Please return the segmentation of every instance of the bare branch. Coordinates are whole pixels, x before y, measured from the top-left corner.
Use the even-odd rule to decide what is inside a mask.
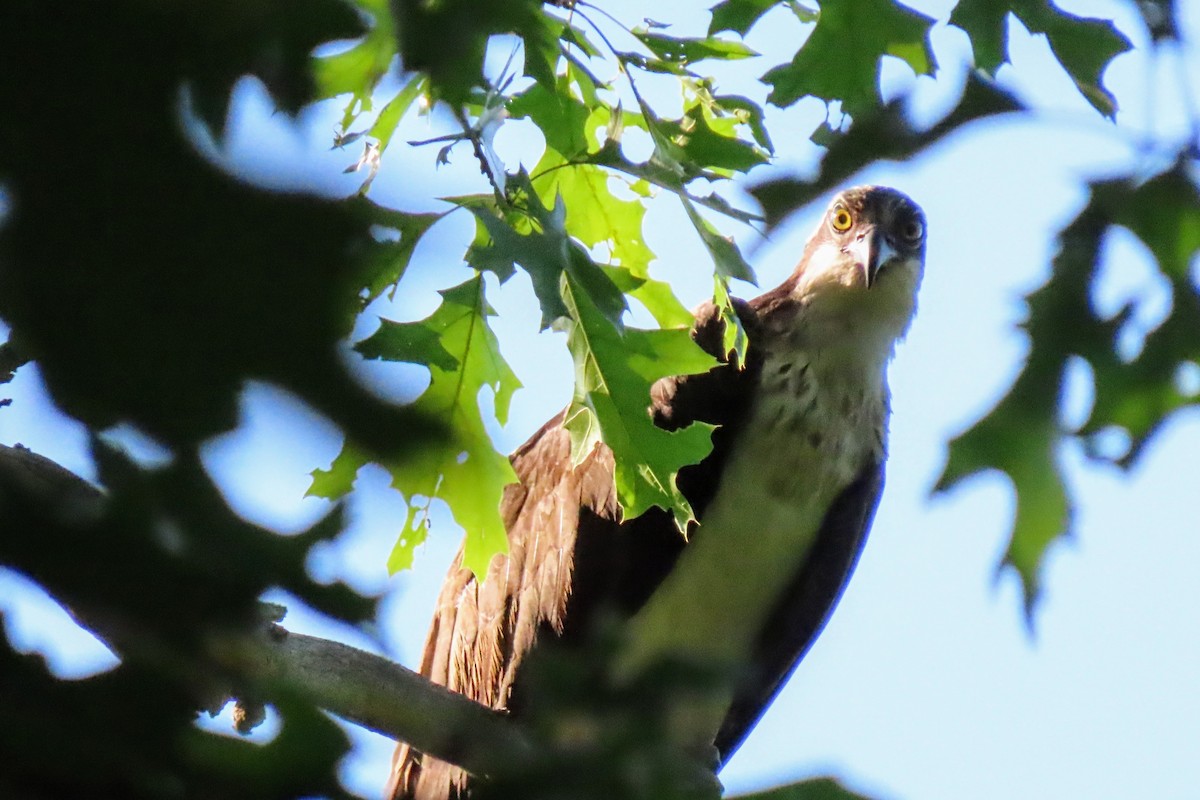
[[[497,763],[513,764],[529,758],[533,750],[523,732],[506,716],[433,683],[391,660],[331,640],[291,633],[270,621],[280,616],[269,604],[264,604],[266,626],[260,630],[230,632],[209,636],[206,653],[214,680],[224,683],[231,674],[258,698],[268,700],[279,691],[300,694],[331,713],[385,735],[404,740],[423,752],[459,765],[476,774],[485,774]],[[60,465],[23,447],[0,446],[0,485],[32,496],[55,507],[64,516],[80,519],[95,518],[103,512],[104,492]],[[113,642],[136,644],[137,632],[75,603],[67,612],[116,652]]]
[[[431,682],[420,675],[385,658],[334,641],[293,633],[275,626],[259,636],[235,635],[210,639],[209,654],[220,663],[266,691],[284,689],[300,693],[324,709],[371,730],[406,741],[419,750],[461,766],[476,774],[488,773],[490,764],[526,759],[533,751],[510,718]]]

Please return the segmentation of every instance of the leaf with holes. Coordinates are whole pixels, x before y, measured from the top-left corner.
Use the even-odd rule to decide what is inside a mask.
[[[1029,317],[1024,326],[1032,342],[1028,359],[1010,390],[984,418],[950,442],[948,461],[934,491],[945,491],[971,475],[991,469],[1002,471],[1012,483],[1016,496],[1016,514],[1003,564],[1015,568],[1023,583],[1027,619],[1031,620],[1033,609],[1040,593],[1040,571],[1047,549],[1053,541],[1069,532],[1071,505],[1058,459],[1058,449],[1069,434],[1059,423],[1059,409],[1067,362],[1075,354],[1088,360],[1099,377],[1114,366],[1113,344],[1121,319],[1105,320],[1098,317],[1092,307],[1090,289],[1096,273],[1101,239],[1112,221],[1097,196],[1105,191],[1101,184],[1085,209],[1061,232],[1050,280],[1027,297]]]
[[[411,407],[444,424],[450,435],[444,440],[415,451],[403,460],[388,465],[394,487],[402,493],[409,506],[409,514],[387,563],[393,572],[411,564],[413,549],[425,539],[429,503],[438,498],[446,502],[465,535],[463,565],[482,576],[493,555],[507,551],[507,541],[498,506],[505,486],[517,479],[507,458],[496,451],[487,432],[478,404],[482,390],[491,390],[496,419],[505,424],[512,394],[521,384],[503,358],[486,318],[494,313],[485,300],[482,278],[478,276],[442,292],[442,305],[426,319],[406,324],[382,319],[380,329],[354,347],[365,358],[422,364],[430,370],[430,385]],[[316,470],[308,493],[331,498],[345,494],[366,458],[346,446],[328,470]]]
[[[380,206],[360,195],[347,202],[364,207],[375,224],[372,229],[373,239],[365,248],[363,272],[363,292],[361,299],[363,308],[380,296],[390,287],[394,296],[396,288],[408,267],[418,243],[434,224],[443,217],[445,213],[412,213],[397,211]]]
[[[1096,200],[1114,224],[1125,226],[1147,245],[1173,292],[1171,312],[1159,326],[1148,333],[1139,354],[1127,362],[1115,357],[1115,343],[1109,360],[1092,364],[1096,388],[1093,412],[1081,431],[1092,442],[1106,430],[1119,429],[1129,437],[1129,449],[1109,460],[1124,468],[1132,467],[1153,435],[1175,411],[1198,402],[1198,396],[1178,384],[1177,375],[1184,365],[1200,363],[1200,294],[1188,270],[1200,249],[1200,191],[1181,166],[1137,186],[1125,180],[1101,184],[1094,189]]]
[[[670,511],[682,531],[695,515],[674,481],[679,469],[702,460],[711,449],[712,426],[698,423],[671,433],[655,426],[646,411],[651,384],[661,377],[706,371],[717,363],[693,343],[688,329],[659,330],[619,329],[593,304],[588,293],[569,276],[563,276],[563,296],[571,313],[565,326],[576,369],[576,391],[564,424],[572,436],[572,455],[577,461],[586,456],[601,438],[614,453],[616,490],[626,518],[636,517],[655,505]]]

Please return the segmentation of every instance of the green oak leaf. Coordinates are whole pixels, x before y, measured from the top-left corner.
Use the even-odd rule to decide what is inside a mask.
[[[722,234],[709,220],[702,216],[690,198],[684,194],[680,196],[689,218],[712,257],[717,273],[728,278],[736,278],[753,283],[758,281],[753,270],[745,259],[733,238]]]
[[[1134,465],[1152,436],[1175,411],[1197,403],[1200,398],[1181,389],[1175,378],[1183,364],[1200,364],[1200,349],[1195,332],[1200,331],[1200,293],[1189,274],[1190,265],[1200,250],[1200,191],[1179,164],[1174,169],[1138,186],[1120,180],[1095,187],[1096,200],[1114,224],[1127,228],[1146,244],[1172,289],[1172,306],[1168,317],[1146,336],[1140,352],[1128,362],[1115,357],[1115,341],[1110,343],[1105,360],[1092,358],[1095,392],[1092,414],[1080,432],[1093,455],[1127,469]],[[1097,437],[1114,428],[1127,434],[1130,445],[1125,453],[1101,455]]]
[[[561,276],[569,272],[580,288],[585,288],[606,317],[618,326],[627,305],[622,294],[605,274],[595,265],[579,243],[571,238],[566,228],[567,210],[561,195],[557,195],[552,209],[546,209],[526,174],[511,176],[512,192],[519,200],[519,209],[504,215],[484,205],[471,206],[486,236],[478,237],[468,252],[468,261],[478,269],[498,271],[502,278],[518,264],[529,274],[542,309],[541,328],[545,328],[569,314],[560,290]]]
[[[632,34],[663,61],[674,64],[684,65],[708,59],[735,60],[758,56],[757,52],[740,43],[711,36],[702,39],[696,38],[676,37],[635,29]]]
[[[507,551],[507,538],[498,510],[504,487],[517,479],[508,459],[496,451],[487,432],[479,407],[479,395],[486,388],[493,393],[496,420],[505,424],[512,394],[521,384],[499,352],[498,343],[486,320],[495,313],[485,300],[483,279],[478,275],[464,283],[441,292],[442,304],[427,319],[406,324],[382,319],[380,329],[354,347],[365,358],[423,364],[430,369],[430,385],[411,407],[444,424],[450,435],[436,443],[413,451],[408,458],[388,465],[394,487],[402,493],[410,509],[387,564],[391,573],[411,565],[413,551],[426,537],[428,505],[435,499],[445,500],[458,524],[465,530],[463,565],[482,577],[493,555]],[[308,494],[334,498],[348,492],[358,470],[368,459],[347,444],[328,470],[315,470]]]
[[[767,101],[779,107],[787,107],[805,96],[813,96],[828,102],[840,99],[844,111],[855,118],[878,105],[878,63],[881,56],[890,55],[905,61],[917,75],[933,74],[936,62],[929,40],[929,32],[935,20],[890,0],[824,0],[815,27],[790,64],[777,66],[762,77],[772,88]]]
[[[601,266],[605,273],[624,294],[639,301],[663,328],[690,326],[694,317],[676,296],[670,284],[642,275],[636,274],[625,267],[609,266]]]
[[[726,0],[710,8],[711,18],[708,33],[710,37],[720,32],[729,30],[745,36],[753,26],[766,12],[779,3],[779,0]]]
[[[395,131],[404,116],[418,98],[427,94],[429,86],[428,78],[419,73],[413,75],[403,88],[390,100],[386,103],[367,134],[377,140],[381,151],[386,150]]]
[[[718,274],[714,278],[713,302],[720,310],[721,316],[725,324],[723,339],[723,349],[725,353],[730,354],[729,363],[739,369],[744,366],[749,344],[749,336],[733,305],[733,300],[730,294],[727,279]]]
[[[764,112],[760,105],[743,96],[737,95],[716,95],[713,99],[716,104],[735,115],[740,123],[745,124],[750,128],[753,137],[757,144],[769,153],[774,153],[774,147],[766,127]]]
[[[944,492],[970,476],[988,470],[997,470],[1009,477],[1016,495],[1016,513],[1003,563],[1014,567],[1023,584],[1027,621],[1031,621],[1033,609],[1040,592],[1040,568],[1049,545],[1068,530],[1072,508],[1057,455],[1063,433],[1057,420],[1064,375],[1073,347],[1061,333],[1072,329],[1074,339],[1093,339],[1103,346],[1107,343],[1104,329],[1091,313],[1086,290],[1094,270],[1105,225],[1090,207],[1066,228],[1060,236],[1061,247],[1051,280],[1027,298],[1031,314],[1026,325],[1032,344],[1026,364],[1010,390],[983,419],[950,441],[948,459],[934,491]]]
[[[1014,0],[1002,4],[991,0],[962,0],[955,8],[948,21],[966,32],[971,40],[977,66],[993,76],[998,67],[1009,60],[1007,30],[1007,18],[1010,11],[1032,33],[1045,35],[1056,58],[1071,77],[1081,94],[1104,116],[1112,118],[1116,111],[1116,99],[1101,85],[1101,74],[1112,59],[1132,47],[1130,41],[1116,29],[1110,20],[1082,17],[1058,9],[1048,0]]]
[[[369,243],[364,259],[363,274],[364,291],[360,298],[364,308],[391,287],[393,297],[400,280],[408,267],[418,243],[433,225],[443,217],[445,213],[409,213],[392,210],[376,204],[362,196],[357,196],[347,202],[363,206],[374,223],[379,234]]]
[[[1150,437],[1172,413],[1200,399],[1180,391],[1173,378],[1182,363],[1200,363],[1200,349],[1194,333],[1200,329],[1200,295],[1187,272],[1200,247],[1200,192],[1182,165],[1173,169],[1146,182],[1125,178],[1094,183],[1089,204],[1062,232],[1050,280],[1027,298],[1030,319],[1024,324],[1032,344],[1027,361],[1010,390],[986,416],[951,442],[948,461],[934,491],[945,491],[970,476],[989,469],[1001,470],[1011,480],[1017,497],[1017,512],[1003,564],[1015,568],[1023,583],[1028,619],[1040,594],[1040,569],[1050,544],[1070,532],[1071,502],[1056,455],[1061,444],[1071,437],[1079,437],[1092,456],[1126,469],[1133,465]],[[1116,342],[1131,310],[1128,306],[1110,318],[1099,318],[1091,300],[1102,239],[1114,224],[1126,227],[1145,242],[1172,287],[1175,302],[1167,319],[1147,335],[1141,353],[1127,361],[1120,357]],[[1078,357],[1090,364],[1095,398],[1089,418],[1078,431],[1064,430],[1058,418],[1064,374],[1070,359]],[[1124,453],[1103,452],[1096,438],[1113,429],[1127,434],[1130,444]]]
[[[336,54],[314,58],[313,71],[319,98],[331,98],[350,93],[350,98],[344,109],[340,127],[343,133],[348,132],[360,114],[371,111],[373,106],[372,96],[378,83],[388,72],[397,56],[395,32],[392,17],[386,2],[357,0],[357,4],[370,14],[373,23],[364,36],[353,46]]]
[[[712,426],[698,423],[671,433],[655,426],[647,413],[650,385],[664,376],[702,372],[716,365],[716,361],[693,343],[688,328],[655,331],[616,327],[591,301],[589,291],[564,274],[562,294],[571,314],[563,323],[576,368],[575,395],[567,412],[565,426],[572,436],[572,453],[577,462],[587,455],[600,439],[614,452],[616,490],[626,518],[636,517],[655,505],[670,511],[681,531],[694,519],[694,513],[675,483],[676,473],[683,467],[700,461],[711,449]]]
[[[318,497],[331,500],[338,500],[351,492],[359,470],[372,460],[368,454],[357,449],[349,442],[345,442],[341,450],[327,469],[314,469],[311,473],[312,480],[305,493],[305,497]]]
[[[568,78],[561,76],[555,89],[549,89],[540,83],[535,84],[509,101],[508,112],[514,118],[528,118],[536,124],[546,138],[546,146],[557,152],[566,160],[570,160],[588,151],[589,141],[586,125],[592,112],[586,104],[570,95]]]
[[[700,102],[688,108],[681,120],[658,120],[656,127],[678,147],[683,163],[695,165],[692,169],[685,168],[686,173],[694,173],[700,170],[711,171],[723,176],[728,176],[735,172],[746,172],[754,167],[767,162],[769,155],[754,144],[740,139],[736,133],[737,120],[734,116],[718,117],[706,110]]]
[[[646,276],[654,254],[645,243],[643,229],[646,208],[642,200],[649,192],[644,180],[627,184],[634,196],[624,199],[614,196],[609,183],[615,180],[611,173],[590,163],[569,164],[557,152],[547,151],[535,169],[531,183],[544,203],[561,197],[566,209],[564,231],[590,249],[601,245],[608,250],[614,263],[627,268],[636,275]]]

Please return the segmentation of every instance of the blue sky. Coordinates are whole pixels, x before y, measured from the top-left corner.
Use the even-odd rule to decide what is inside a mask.
[[[1199,603],[1195,452],[1200,452],[1200,413],[1182,413],[1167,426],[1130,476],[1089,464],[1074,445],[1059,452],[1077,503],[1073,540],[1054,546],[1032,637],[1025,628],[1015,575],[995,572],[1012,516],[1012,493],[1002,477],[981,476],[944,497],[929,498],[950,438],[979,418],[1008,386],[1027,348],[1015,325],[1023,315],[1020,297],[1047,277],[1055,231],[1082,208],[1084,179],[1162,165],[1153,151],[1138,146],[1147,134],[1169,142],[1187,135],[1183,90],[1199,108],[1200,63],[1194,50],[1153,60],[1138,52],[1118,57],[1105,77],[1122,106],[1115,126],[1099,119],[1053,62],[1044,41],[1012,25],[1013,67],[1002,69],[1000,81],[1041,111],[1035,116],[972,126],[908,163],[874,166],[853,181],[893,184],[924,205],[929,221],[929,250],[917,321],[891,368],[894,410],[887,490],[858,572],[826,632],[722,777],[731,793],[816,774],[833,774],[874,797],[914,799],[1194,797],[1199,780],[1200,640],[1193,614]],[[333,427],[272,386],[248,386],[240,429],[210,444],[206,462],[238,512],[283,531],[295,530],[324,513],[324,502],[302,498],[312,468],[327,466],[340,445]],[[448,515],[440,512],[414,572],[389,580],[382,565],[405,510],[381,470],[365,470],[353,500],[353,526],[338,544],[313,555],[313,573],[346,579],[364,591],[389,592],[378,632],[386,652],[412,665],[417,659],[438,585],[459,538]],[[359,153],[328,149],[340,104],[307,111],[296,128],[271,110],[261,89],[248,80],[238,86],[231,138],[218,158],[255,181],[338,196],[357,190],[362,176],[341,174]],[[571,364],[560,336],[538,334],[528,282],[519,277],[490,291],[504,351],[526,388],[517,394],[508,426],[493,432],[499,448],[510,451],[570,399]],[[112,663],[106,652],[19,577],[0,570],[0,602],[8,635],[21,648],[42,650],[60,675],[85,676]],[[385,158],[371,197],[409,211],[439,208],[433,197],[483,189],[469,152],[456,149],[451,166],[433,171],[434,148],[408,149],[400,140],[437,135],[445,129],[410,119]],[[0,410],[0,442],[21,443],[89,476],[82,430],[50,407],[33,368],[25,367],[11,387],[14,405]],[[1112,313],[1129,297],[1139,300],[1125,343],[1130,347],[1169,310],[1169,297],[1137,240],[1117,232],[1108,239],[1096,305]],[[434,307],[431,290],[456,284],[469,274],[459,261],[473,224],[457,213],[438,225],[420,246],[401,299],[373,311],[396,319],[421,317]],[[700,301],[710,286],[706,256],[677,207],[666,198],[654,204],[645,230],[658,276],[672,280],[686,303]],[[887,96],[912,92],[914,117],[931,121],[953,101],[971,54],[964,35],[941,24],[933,39],[942,70],[937,79],[915,79],[903,65],[885,62],[881,83]],[[824,116],[819,103],[805,101],[768,119],[780,156],[754,177],[812,169],[818,154],[806,135]],[[765,242],[748,230],[737,234],[766,288],[788,274],[821,210],[814,205]],[[392,746],[380,737],[359,732],[345,779],[367,797],[380,792]],[[776,62],[791,55],[804,29],[779,9],[747,41]],[[541,140],[516,121],[501,128],[496,148],[510,169],[536,162]],[[382,391],[410,398],[420,389],[420,370],[371,364],[362,375]],[[1139,47],[1147,44],[1129,3],[1061,3],[1077,13],[1112,16]],[[1069,382],[1065,421],[1082,420],[1090,401],[1085,369],[1077,365]],[[766,60],[715,69],[723,85],[763,98],[751,81]],[[329,626],[294,604],[287,622],[293,629],[372,642]],[[1181,2],[1185,32],[1200,38],[1200,2]],[[636,3],[604,4],[622,20],[638,21]],[[913,4],[944,21],[952,2]],[[152,452],[129,430],[115,435],[136,452]],[[696,12],[680,32],[702,29],[708,16]]]

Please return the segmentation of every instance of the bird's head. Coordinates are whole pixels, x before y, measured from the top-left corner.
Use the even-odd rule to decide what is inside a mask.
[[[845,286],[873,289],[883,281],[901,280],[915,284],[923,268],[925,249],[925,219],[922,209],[903,193],[887,187],[862,186],[844,190],[833,199],[807,246],[805,283],[832,282]]]
[[[892,188],[877,186],[859,186],[842,191],[834,197],[806,246],[792,289],[794,295],[806,298],[851,321],[861,315],[871,318],[885,332],[895,337],[903,335],[915,311],[916,293],[922,277],[926,245],[926,229],[924,213],[918,205],[904,194]]]

